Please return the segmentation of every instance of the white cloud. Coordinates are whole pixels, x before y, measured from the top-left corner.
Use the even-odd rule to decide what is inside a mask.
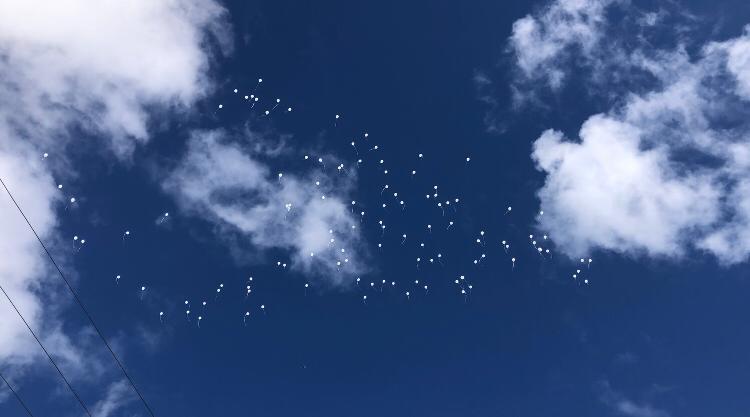
[[[516,65],[525,81],[542,81],[555,91],[563,85],[568,72],[565,67],[567,57],[574,51],[583,55],[591,55],[597,47],[603,34],[602,28],[606,25],[606,14],[608,6],[622,2],[619,0],[558,0],[551,3],[540,12],[534,15],[528,15],[514,22],[509,44],[516,61]]]
[[[282,159],[291,151],[282,145],[269,152],[266,140],[248,132],[250,147],[231,142],[229,135],[223,131],[203,131],[194,133],[185,156],[164,182],[165,189],[175,195],[183,208],[214,222],[218,227],[220,236],[229,237],[228,242],[238,238],[250,242],[257,248],[266,249],[279,248],[289,251],[292,257],[291,267],[308,274],[325,278],[327,283],[337,285],[349,283],[354,275],[362,272],[365,265],[365,255],[360,241],[359,222],[351,212],[349,201],[344,199],[354,180],[354,171],[329,176],[314,168],[301,173],[284,171],[280,180],[277,171],[271,171],[267,157]],[[311,160],[309,167],[318,165]]]
[[[539,168],[547,173],[547,180],[539,195],[544,215],[540,217],[541,227],[548,231],[565,251],[574,256],[588,253],[592,247],[618,251],[645,251],[652,255],[681,255],[683,238],[696,228],[708,226],[717,216],[718,196],[709,177],[699,175],[679,176],[672,171],[666,151],[658,148],[646,150],[640,149],[640,131],[636,126],[600,115],[590,118],[581,128],[580,143],[564,141],[561,132],[547,131],[534,143],[533,156]]]
[[[226,44],[226,35],[221,27],[225,10],[212,0],[184,1],[180,0],[162,1],[139,0],[130,2],[83,0],[66,0],[51,2],[38,1],[8,1],[0,3],[0,71],[3,75],[0,85],[0,93],[5,103],[0,113],[3,123],[49,147],[66,135],[58,129],[76,126],[95,132],[106,132],[114,149],[121,154],[127,154],[134,146],[133,139],[144,142],[148,137],[149,106],[186,106],[205,94],[210,86],[207,76],[208,60],[205,50],[205,35],[207,30]]]
[[[750,99],[750,26],[746,26],[744,36],[725,42],[715,44],[716,48],[723,50],[727,53],[727,68],[736,79],[739,93],[743,95],[745,99]]]
[[[91,414],[95,417],[107,417],[111,416],[133,400],[131,393],[131,388],[125,379],[109,385],[105,397],[94,405],[91,410]]]
[[[626,417],[669,417],[670,413],[662,409],[656,407],[646,402],[637,402],[628,398],[621,393],[613,390],[608,381],[601,381],[598,385],[601,391],[600,400],[617,414]]]
[[[566,140],[561,132],[547,131],[536,140],[532,156],[539,169],[548,175],[539,195],[544,215],[539,218],[540,226],[549,232],[568,255],[577,257],[597,249],[655,256],[681,256],[691,249],[706,250],[724,263],[742,262],[750,255],[750,218],[750,184],[746,179],[750,171],[750,87],[750,29],[737,38],[704,44],[697,54],[690,55],[682,42],[668,49],[654,48],[657,40],[649,38],[647,33],[634,29],[629,39],[626,32],[614,37],[601,19],[602,3],[573,2],[579,6],[592,8],[586,14],[594,14],[592,33],[580,29],[586,36],[571,37],[581,47],[576,51],[565,50],[566,57],[589,70],[580,75],[585,80],[593,80],[591,87],[615,95],[609,110],[591,116],[582,126],[577,138]],[[641,16],[630,20],[646,26],[655,18],[666,19],[664,10],[656,17],[631,8],[622,8],[623,12]],[[549,16],[550,10],[565,9],[571,2],[558,0],[540,16],[529,18],[549,23],[560,21]],[[533,38],[544,48],[560,48],[560,35]],[[627,74],[628,79],[602,83],[611,74]],[[543,79],[550,69],[539,63]],[[570,71],[577,66],[563,64],[561,71]],[[561,62],[538,61],[556,68]]]
[[[38,243],[19,214],[3,188],[0,195],[0,251],[3,255],[0,259],[0,283],[32,325],[38,324],[42,314],[42,306],[36,294],[43,282],[43,277],[48,270],[45,263]],[[9,188],[15,192],[16,200],[25,208],[27,216],[34,222],[38,231],[43,239],[49,237],[57,222],[55,207],[58,193],[48,171],[44,166],[39,155],[27,144],[8,140],[6,134],[0,133],[0,176]],[[34,347],[35,343],[11,306],[4,297],[0,297],[0,304],[3,316],[9,319],[0,321],[0,360],[7,360],[17,363],[27,363],[31,358],[32,352],[38,352]]]
[[[696,28],[696,19],[677,3],[661,2],[657,11],[644,11],[628,0],[553,0],[541,9],[514,22],[511,36],[508,40],[508,50],[512,55],[515,69],[510,87],[514,107],[519,107],[530,104],[537,107],[544,103],[542,92],[560,93],[567,84],[574,83],[576,88],[594,97],[602,97],[610,101],[621,99],[621,95],[628,92],[640,92],[652,87],[662,77],[675,75],[674,67],[665,67],[664,54],[674,54],[674,52],[653,48],[655,44],[693,45],[690,35]]]
[[[68,148],[79,147],[85,135],[101,137],[104,145],[119,157],[128,158],[136,144],[148,140],[151,111],[183,109],[209,92],[211,85],[208,74],[207,33],[216,43],[226,46],[229,39],[223,27],[225,10],[213,0],[120,1],[70,0],[47,2],[38,0],[0,1],[0,173],[42,238],[53,246],[58,239],[56,230],[63,192],[57,189],[56,181],[69,179],[81,174],[71,167],[66,157]],[[55,317],[67,295],[58,294],[58,278],[51,274],[49,262],[4,190],[0,199],[0,275],[3,284],[29,322],[68,369],[91,370],[89,348],[79,333],[70,338]],[[0,322],[0,362],[18,365],[30,364],[40,352],[7,302],[1,301],[0,308],[7,319]],[[50,158],[42,159],[43,152],[49,152]]]

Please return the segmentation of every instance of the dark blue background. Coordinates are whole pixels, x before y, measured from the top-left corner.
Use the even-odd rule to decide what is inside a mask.
[[[726,269],[699,255],[678,261],[636,259],[607,253],[592,254],[591,285],[585,288],[569,280],[575,264],[558,256],[543,261],[526,241],[539,207],[534,193],[544,182],[529,158],[532,142],[545,128],[559,128],[572,135],[589,115],[606,109],[605,103],[562,95],[550,110],[508,110],[509,62],[503,50],[513,22],[540,5],[503,1],[253,2],[228,3],[237,42],[233,54],[216,59],[214,74],[221,86],[217,95],[198,105],[200,114],[160,128],[150,145],[138,151],[132,167],[83,151],[77,157],[84,173],[74,186],[84,198],[81,208],[65,216],[64,235],[82,234],[92,243],[74,259],[81,296],[107,336],[120,342],[123,359],[158,416],[614,416],[604,400],[607,385],[628,398],[668,410],[675,416],[745,416],[750,408],[747,386],[750,369],[746,265]],[[354,199],[369,204],[366,232],[375,268],[362,282],[398,281],[398,291],[335,290],[316,284],[305,294],[306,277],[274,267],[282,252],[269,254],[262,265],[238,265],[213,234],[210,224],[181,214],[153,179],[154,165],[168,166],[180,158],[190,128],[237,127],[249,119],[252,127],[265,122],[253,118],[230,89],[252,89],[258,76],[265,78],[259,93],[281,98],[295,112],[274,115],[272,126],[293,135],[301,149],[320,145],[351,163],[356,159],[348,142],[366,130],[393,174],[388,181],[366,161]],[[41,365],[37,383],[20,390],[39,416],[69,414],[76,406],[64,391],[49,397],[60,386],[52,371]],[[750,13],[742,2],[689,4],[721,38],[739,34]],[[478,69],[491,76],[505,133],[487,134],[483,121],[488,108],[478,100],[473,77]],[[414,201],[403,214],[396,210],[375,216],[385,182]],[[457,212],[442,214],[423,200],[433,184],[439,184],[441,197],[456,196],[463,200]],[[206,297],[209,307],[200,329],[185,321],[181,304],[186,297],[196,304]],[[446,266],[415,269],[414,257],[441,251]],[[459,295],[452,280],[464,273],[475,285],[468,302]],[[407,301],[402,292],[416,278],[431,285],[428,295],[411,285],[412,297]],[[498,242],[509,239],[518,262],[514,271]],[[164,210],[174,214],[169,228],[156,228],[152,222]],[[84,322],[78,309],[63,313],[71,329]],[[159,335],[159,347],[150,350],[141,342],[143,332]],[[0,403],[0,415],[23,415],[13,402]],[[245,302],[243,290],[248,275],[254,276],[254,294]],[[373,221],[379,216],[389,220],[385,238]],[[212,294],[219,282],[228,287],[219,302]],[[487,232],[484,249],[473,242],[481,229]],[[477,268],[470,261],[484,251],[489,258]],[[144,301],[137,294],[141,283],[150,287]],[[241,321],[245,309],[254,315],[246,328]],[[119,237],[127,228],[134,236],[124,245]],[[415,246],[418,235],[430,249],[421,252]],[[212,116],[217,101],[225,104],[226,111]],[[159,310],[167,311],[167,325],[158,323]],[[83,388],[84,398],[93,403],[96,393]],[[448,220],[457,221],[453,231],[444,230]],[[506,205],[513,205],[512,216],[503,216]],[[113,276],[119,273],[125,278],[116,287]],[[398,245],[405,231],[410,245]],[[424,233],[427,223],[433,224],[433,235]],[[408,179],[411,169],[419,171],[416,180]],[[333,114],[343,115],[334,129]],[[267,315],[256,308],[265,302]],[[365,306],[361,294],[371,294]]]

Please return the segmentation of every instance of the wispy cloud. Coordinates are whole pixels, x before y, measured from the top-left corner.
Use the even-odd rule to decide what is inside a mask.
[[[640,9],[628,0],[555,0],[547,3],[537,11],[514,22],[511,35],[508,41],[508,51],[514,64],[514,70],[510,88],[514,106],[521,107],[530,104],[536,106],[542,103],[539,93],[546,92],[557,94],[571,81],[580,80],[576,87],[594,96],[602,96],[609,100],[617,100],[620,93],[654,87],[652,71],[657,68],[644,66],[644,58],[659,50],[654,48],[655,44],[684,44],[692,42],[691,35],[696,19],[676,3],[661,2],[660,8],[654,11]]]
[[[98,417],[108,417],[114,415],[126,405],[134,400],[131,394],[131,388],[126,380],[121,380],[114,383],[109,386],[106,393],[102,399],[95,404],[91,411],[93,416]]]
[[[647,402],[637,402],[614,390],[608,381],[601,381],[598,385],[600,392],[600,401],[607,406],[618,415],[629,417],[669,417],[670,413],[651,404]]]
[[[473,78],[473,81],[478,99],[487,107],[484,115],[483,122],[488,133],[497,134],[503,133],[506,129],[505,122],[501,120],[498,114],[500,106],[498,99],[496,97],[494,89],[494,83],[490,77],[483,71],[475,70]]]
[[[526,16],[514,22],[509,43],[509,47],[514,59],[520,77],[517,82],[529,82],[542,83],[555,91],[561,88],[569,73],[570,57],[575,53],[587,56],[598,54],[597,49],[604,34],[603,28],[606,24],[606,12],[611,5],[621,3],[621,0],[558,0],[550,3],[536,14]]]
[[[365,253],[360,239],[359,220],[352,214],[347,194],[356,180],[355,171],[345,167],[337,174],[329,175],[319,169],[318,156],[305,161],[304,167],[289,171],[280,168],[272,171],[269,159],[276,159],[281,166],[292,166],[282,164],[293,154],[298,161],[304,161],[303,157],[282,144],[271,143],[267,138],[245,131],[235,140],[233,135],[221,130],[195,132],[190,141],[186,155],[164,181],[164,188],[175,196],[185,210],[212,221],[217,227],[217,231],[231,247],[237,242],[251,242],[254,249],[284,249],[291,255],[290,267],[306,274],[324,278],[324,283],[339,285],[349,283],[354,275],[363,272],[366,267]],[[333,163],[331,156],[325,156],[330,167]],[[239,143],[251,143],[245,147]]]

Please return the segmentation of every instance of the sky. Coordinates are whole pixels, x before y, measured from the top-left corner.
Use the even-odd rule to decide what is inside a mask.
[[[750,343],[747,266],[750,248],[750,7],[745,1],[550,0],[530,2],[413,2],[137,0],[128,3],[70,0],[55,2],[0,0],[0,180],[0,252],[0,338],[0,416],[27,416],[19,397],[34,416],[151,416],[162,416],[583,416],[663,417],[746,416],[750,406],[744,383],[750,373]],[[141,400],[64,282],[64,276],[142,395]],[[86,407],[81,406],[9,301],[15,305]],[[11,194],[49,251],[47,255],[14,203]]]

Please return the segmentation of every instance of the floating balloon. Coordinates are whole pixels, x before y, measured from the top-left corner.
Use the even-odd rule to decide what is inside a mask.
[[[70,207],[75,207],[77,202],[77,199],[74,197],[70,197],[68,200],[67,204],[66,202],[65,210],[69,209],[67,208]],[[58,187],[61,188],[61,186]]]
[[[156,224],[159,225],[163,224],[169,220],[169,212],[165,212],[157,218]]]

